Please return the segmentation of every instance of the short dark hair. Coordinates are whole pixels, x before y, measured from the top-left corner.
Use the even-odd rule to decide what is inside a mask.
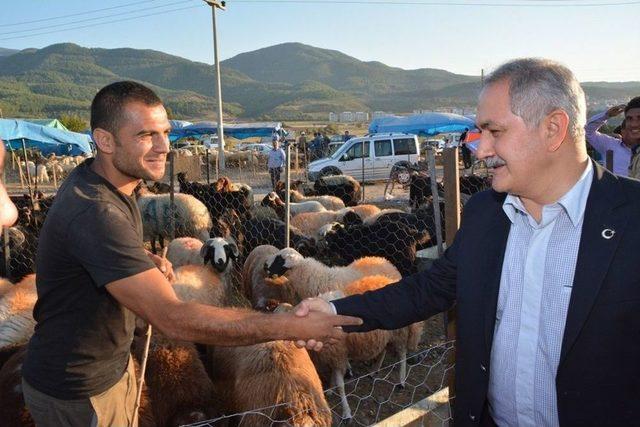
[[[149,106],[162,105],[162,101],[157,94],[147,87],[139,83],[132,81],[119,81],[108,85],[104,87],[97,93],[92,102],[90,123],[92,131],[99,127],[113,134],[115,134],[119,126],[125,105],[130,102],[139,102]]]
[[[640,108],[640,96],[637,96],[629,101],[626,106],[624,110],[625,115],[630,109],[636,108]]]

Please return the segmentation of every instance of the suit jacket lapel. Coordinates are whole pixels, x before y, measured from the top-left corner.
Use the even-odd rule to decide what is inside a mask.
[[[615,209],[626,201],[624,194],[620,188],[616,177],[594,162],[594,176],[586,207],[571,297],[568,310],[562,345],[559,367],[561,366],[582,328],[594,303],[629,218],[624,209]],[[603,237],[603,231],[607,229],[616,231],[613,237],[608,239]]]
[[[495,319],[496,315],[498,294],[502,272],[502,267],[511,223],[501,207],[507,194],[497,194],[499,202],[496,211],[489,213],[492,215],[491,222],[487,228],[484,237],[481,241],[483,246],[479,248],[480,260],[484,272],[483,295],[484,319],[484,332],[487,349],[490,353],[495,325]]]

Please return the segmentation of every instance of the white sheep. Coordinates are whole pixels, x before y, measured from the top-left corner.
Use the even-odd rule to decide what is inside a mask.
[[[203,258],[200,253],[203,245],[202,241],[192,237],[181,237],[173,240],[169,243],[167,253],[167,258],[171,263],[174,269],[186,265],[199,265],[203,264]]]
[[[328,210],[332,210],[336,211],[345,208],[345,204],[340,198],[333,196],[323,195],[325,196],[305,196],[297,190],[290,190],[290,200],[297,203],[307,201],[316,201],[320,203]]]
[[[354,261],[346,267],[338,266],[330,267],[313,258],[305,258],[293,248],[285,248],[267,259],[265,266],[271,277],[285,276],[288,280],[283,283],[282,296],[282,301],[295,304],[308,297],[314,297],[320,294],[343,288],[344,286],[365,276],[380,275],[387,277],[394,282],[400,280],[401,276],[396,267],[383,257],[364,257]]]
[[[320,203],[316,201],[305,201],[300,203],[291,202],[289,203],[290,211],[290,215],[293,217],[302,213],[315,212],[321,212],[326,211],[325,207]],[[286,205],[275,192],[269,192],[262,201],[262,205],[271,207],[283,221],[286,210]]]
[[[194,237],[204,241],[209,238],[209,231],[213,225],[209,212],[206,206],[194,197],[186,194],[178,193],[174,194],[174,210],[171,206],[170,194],[152,194],[143,188],[139,193],[137,202],[142,216],[144,240],[151,240],[152,250],[156,251],[155,244],[156,237],[160,240],[160,245],[163,246],[164,239],[170,236],[172,213],[175,219],[175,237]]]
[[[330,426],[332,419],[331,412],[324,395],[321,382],[306,350],[296,348],[292,342],[275,341],[256,345],[237,347],[216,347],[211,353],[211,370],[215,396],[221,403],[223,412],[230,413],[254,412],[243,417],[239,424],[252,426],[269,425],[273,423],[297,426]],[[259,415],[253,411],[257,408],[268,408],[277,406],[266,415]]]
[[[32,335],[35,325],[35,321],[32,315],[33,309],[37,298],[37,294],[35,284],[35,275],[31,274],[22,279],[17,285],[3,285],[0,296],[0,348],[26,343]]]

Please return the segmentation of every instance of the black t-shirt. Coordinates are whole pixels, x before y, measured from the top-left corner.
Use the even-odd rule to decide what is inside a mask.
[[[116,301],[104,287],[111,282],[143,272],[155,267],[143,249],[141,216],[134,197],[126,196],[90,169],[91,159],[86,161],[72,172],[59,190],[41,231],[36,259],[36,281],[38,300],[34,309],[34,317],[37,322],[34,335],[30,341],[22,373],[27,382],[42,393],[64,400],[90,397],[105,391],[118,381],[126,370],[135,322],[135,315]]]

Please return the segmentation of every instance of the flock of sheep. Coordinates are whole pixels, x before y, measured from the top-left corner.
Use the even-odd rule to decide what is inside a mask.
[[[357,204],[360,197],[360,184],[349,176],[327,177],[319,180],[312,189],[291,190],[291,248],[284,248],[284,190],[281,186],[255,204],[252,188],[223,178],[210,185],[187,181],[184,175],[178,175],[180,191],[174,195],[173,206],[169,193],[155,193],[143,185],[136,191],[146,240],[154,251],[168,242],[167,256],[174,266],[175,278],[172,285],[180,299],[216,306],[238,306],[263,311],[286,310],[306,297],[319,296],[329,298],[360,293],[386,286],[415,271],[416,250],[432,245],[435,225],[428,196],[411,212],[381,209],[373,205]],[[147,366],[144,394],[140,414],[140,425],[178,425],[274,406],[269,420],[296,425],[331,425],[332,417],[318,372],[330,372],[330,383],[339,389],[342,405],[342,418],[351,418],[351,412],[344,388],[344,378],[351,361],[375,361],[380,368],[388,348],[402,360],[398,383],[405,384],[407,354],[417,349],[423,329],[420,323],[395,331],[379,331],[351,334],[341,343],[312,355],[288,342],[274,342],[245,347],[203,347],[154,334]],[[36,300],[34,274],[12,278],[18,283],[0,282],[0,415],[4,425],[30,425],[30,419],[24,407],[20,385],[20,368],[25,345],[33,331],[34,322],[31,313]],[[31,202],[21,212],[21,223],[13,231],[37,240],[39,222],[32,217],[25,222],[22,213],[32,207]],[[132,347],[133,358],[139,363],[144,341],[142,334],[135,337]],[[265,418],[254,414],[243,417],[242,425],[265,425]],[[36,212],[43,217],[51,200],[47,199]]]

